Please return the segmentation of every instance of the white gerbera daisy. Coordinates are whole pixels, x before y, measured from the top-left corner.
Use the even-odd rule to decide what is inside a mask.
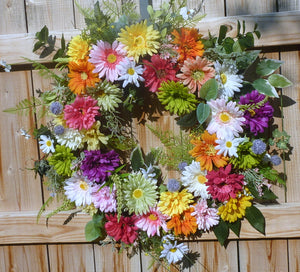
[[[179,244],[178,245],[176,240],[174,244],[168,243],[164,243],[163,246],[164,248],[161,253],[160,258],[166,258],[169,264],[179,262],[177,261],[181,261],[184,255],[184,254],[188,253],[188,247],[184,244],[183,243]]]
[[[188,189],[186,190],[195,195],[193,196],[199,196],[204,199],[206,199],[210,197],[207,190],[208,187],[205,184],[207,180],[206,177],[206,170],[202,172],[200,162],[192,161],[191,165],[186,166],[182,174],[181,178],[182,184]]]
[[[231,61],[227,61],[225,60],[221,65],[217,60],[215,63],[215,70],[216,74],[215,78],[219,83],[221,87],[219,91],[219,98],[223,98],[226,100],[234,95],[234,92],[240,92],[240,88],[242,87],[243,80],[243,76],[237,74],[238,70],[235,64]]]
[[[218,145],[214,148],[218,150],[219,150],[217,154],[219,155],[223,154],[223,156],[227,156],[227,154],[231,157],[233,156],[238,157],[237,151],[237,147],[238,147],[240,143],[244,141],[244,138],[230,138],[226,139],[219,139],[215,141]]]
[[[236,104],[236,102],[229,101],[228,104],[225,99],[217,99],[215,100],[211,100],[207,103],[210,107],[212,111],[212,119],[208,125],[207,130],[210,134],[216,133],[218,139],[227,139],[235,137],[238,137],[239,133],[243,132],[242,126],[245,119],[243,116],[243,113]]]
[[[70,148],[71,150],[75,150],[81,147],[82,147],[82,140],[84,136],[81,132],[76,129],[69,128],[65,128],[63,134],[56,135],[57,142],[61,145],[63,145]]]
[[[40,138],[39,145],[40,143],[40,148],[42,151],[42,152],[47,154],[51,152],[54,153],[55,151],[54,144],[53,146],[53,141],[50,137],[45,135],[41,135]]]
[[[133,84],[138,87],[140,86],[139,81],[144,81],[144,79],[141,75],[143,74],[144,68],[140,65],[136,66],[136,63],[128,58],[125,59],[125,60],[121,62],[118,66],[121,76],[119,76],[118,80],[124,80],[122,87],[125,88],[129,83]]]
[[[79,174],[74,174],[72,177],[66,180],[66,185],[64,186],[65,194],[69,200],[76,202],[75,203],[76,207],[89,205],[92,203],[93,193],[94,192],[93,183],[88,180],[82,176],[78,175]]]

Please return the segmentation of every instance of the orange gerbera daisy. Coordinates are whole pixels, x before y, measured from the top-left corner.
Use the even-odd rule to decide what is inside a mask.
[[[179,235],[183,234],[186,236],[190,235],[191,233],[195,233],[197,229],[197,221],[195,217],[190,214],[195,211],[193,207],[192,207],[190,208],[179,215],[174,215],[167,223],[167,228],[169,229],[173,229],[174,227],[174,233],[175,235]]]
[[[69,76],[70,80],[68,85],[71,91],[77,95],[81,95],[86,93],[86,87],[95,87],[95,83],[99,82],[98,74],[93,73],[95,66],[86,60],[80,60],[82,61],[75,62],[71,61],[68,66],[70,71],[68,75]]]
[[[215,149],[217,137],[215,133],[211,135],[211,133],[210,135],[206,129],[202,135],[201,135],[200,139],[198,138],[193,139],[192,138],[191,143],[196,146],[190,151],[189,152],[192,156],[196,158],[196,161],[200,162],[201,167],[201,171],[205,169],[209,171],[213,171],[213,163],[217,168],[223,167],[227,164],[228,158],[217,154],[218,150]]]
[[[172,35],[174,35],[174,39],[173,44],[177,45],[177,50],[180,56],[179,57],[178,62],[183,63],[186,59],[190,58],[194,58],[197,56],[202,56],[204,52],[204,46],[200,40],[201,36],[196,28],[181,28],[179,33],[177,30],[173,30]]]

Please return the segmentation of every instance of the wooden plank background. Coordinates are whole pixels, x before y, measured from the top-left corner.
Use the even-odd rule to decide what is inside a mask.
[[[50,272],[63,271],[146,271],[151,259],[141,254],[129,260],[125,253],[119,254],[110,247],[101,247],[95,244],[85,242],[83,228],[89,217],[85,215],[78,215],[68,226],[62,226],[66,214],[58,215],[51,219],[47,229],[43,219],[36,225],[36,215],[47,194],[39,179],[35,179],[33,173],[25,169],[32,167],[33,159],[38,156],[37,142],[26,139],[20,135],[20,129],[35,126],[34,116],[16,116],[3,113],[3,109],[14,106],[18,101],[30,97],[37,88],[48,89],[50,82],[39,77],[35,71],[21,70],[9,73],[0,73],[0,188],[0,271],[46,271]],[[231,234],[231,241],[226,249],[220,246],[212,234],[204,235],[200,241],[188,243],[191,249],[200,253],[199,262],[189,271],[242,271],[277,271],[300,272],[300,266],[300,155],[298,151],[299,143],[300,109],[299,105],[300,75],[300,0],[205,0],[203,9],[207,15],[197,26],[205,36],[209,29],[212,33],[217,33],[220,23],[226,23],[234,33],[237,19],[246,20],[249,31],[256,21],[264,37],[255,44],[263,49],[268,57],[284,60],[284,64],[280,71],[294,83],[291,87],[284,89],[283,94],[295,103],[288,107],[283,107],[284,119],[275,118],[275,122],[290,134],[293,153],[280,169],[287,174],[287,190],[280,188],[274,189],[279,196],[280,205],[260,207],[267,220],[267,235],[263,236],[256,232],[248,225],[243,226],[240,240]],[[0,0],[0,57],[12,64],[25,64],[23,57],[38,59],[36,55],[31,52],[35,33],[46,24],[52,33],[59,35],[64,32],[67,38],[75,35],[84,24],[83,17],[79,14],[74,0]],[[145,150],[160,143],[143,125],[135,125],[135,132]],[[167,129],[178,130],[172,117],[165,114],[156,122]],[[85,7],[91,7],[95,1],[91,0],[77,0],[79,4]],[[148,271],[167,271],[161,267],[153,267]],[[162,1],[153,1],[153,6],[157,8]],[[187,3],[191,8],[198,0],[194,0]]]

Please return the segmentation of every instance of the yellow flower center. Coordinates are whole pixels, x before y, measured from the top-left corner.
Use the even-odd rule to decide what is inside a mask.
[[[141,47],[145,47],[145,39],[141,36],[136,36],[138,37],[134,37],[133,45],[136,47],[140,48]]]
[[[107,60],[109,63],[113,63],[116,62],[117,59],[116,55],[112,54],[110,54],[107,56]]]
[[[48,141],[47,139],[46,144],[48,147],[52,146],[52,143],[49,139]]]
[[[252,118],[256,113],[254,110],[251,109],[248,110]]]
[[[222,84],[225,84],[227,81],[227,77],[223,72],[220,76]]]
[[[207,147],[207,149],[205,153],[209,156],[214,156],[216,153],[215,146],[213,144],[209,144]]]
[[[227,112],[223,112],[219,115],[219,119],[224,123],[228,123],[230,120],[230,116]]]
[[[143,195],[143,191],[140,189],[135,189],[133,192],[132,196],[136,199],[138,199],[142,197]]]
[[[157,220],[157,216],[156,215],[151,213],[148,217],[151,221],[156,221]]]
[[[231,141],[227,141],[225,145],[226,145],[227,148],[231,148],[232,146],[232,142]]]
[[[134,75],[135,71],[133,68],[129,68],[127,71],[128,74],[130,75]]]
[[[205,75],[205,73],[201,70],[198,70],[194,71],[194,72],[192,76],[194,80],[199,81],[203,80],[203,79]]]
[[[174,248],[170,249],[171,252],[174,253],[177,251],[177,248]]]
[[[87,80],[88,76],[85,72],[82,72],[81,75],[81,79],[83,80]]]
[[[88,185],[85,181],[80,181],[80,186],[79,184],[80,189],[81,189],[85,191],[87,191],[89,186]]]
[[[197,177],[199,183],[204,184],[205,184],[207,180],[205,176],[201,175],[199,175],[198,178]]]

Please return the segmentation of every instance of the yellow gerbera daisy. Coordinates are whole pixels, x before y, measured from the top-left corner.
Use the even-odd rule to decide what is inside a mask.
[[[89,45],[87,41],[83,40],[80,36],[81,35],[76,35],[78,36],[73,37],[69,44],[67,54],[71,59],[72,61],[77,62],[77,61],[85,59],[86,55],[87,56],[89,49]]]
[[[186,210],[189,209],[189,203],[190,205],[193,201],[193,196],[190,192],[189,194],[186,189],[185,189],[180,192],[176,191],[177,192],[172,192],[168,191],[161,193],[160,198],[160,200],[158,204],[159,210],[164,214],[166,214],[172,217],[173,215],[177,215],[182,213]]]
[[[125,50],[127,51],[128,57],[133,57],[136,62],[138,62],[140,56],[143,56],[147,54],[152,55],[153,53],[157,53],[157,48],[158,50],[160,43],[156,41],[159,37],[159,32],[153,29],[153,25],[147,26],[147,20],[141,22],[134,25],[129,26],[125,26],[125,29],[121,28],[121,32],[119,35],[118,41],[125,45]]]
[[[252,205],[251,201],[254,197],[243,195],[240,196],[236,198],[230,198],[228,202],[224,205],[220,207],[219,206],[218,213],[220,216],[224,221],[228,221],[231,223],[235,222],[238,218],[242,218],[245,216],[245,212],[246,208],[251,206]]]

